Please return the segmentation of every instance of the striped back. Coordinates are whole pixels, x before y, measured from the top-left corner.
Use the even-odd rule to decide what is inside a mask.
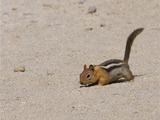
[[[122,67],[122,65],[127,64],[123,62],[125,61],[116,59],[112,59],[107,61],[106,61],[100,64],[99,66],[100,66],[109,72],[110,72],[115,69],[118,68]]]

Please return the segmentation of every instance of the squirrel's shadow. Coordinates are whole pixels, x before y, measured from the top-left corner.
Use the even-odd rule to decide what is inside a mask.
[[[117,81],[109,83],[108,85],[120,83],[122,83],[134,81],[134,79],[130,81],[129,81],[124,78],[122,78]],[[93,84],[91,84],[87,86],[80,86],[80,88],[85,87],[89,87],[99,84],[97,83]],[[137,77],[145,75],[146,74],[142,74],[138,75],[134,75],[134,77]]]

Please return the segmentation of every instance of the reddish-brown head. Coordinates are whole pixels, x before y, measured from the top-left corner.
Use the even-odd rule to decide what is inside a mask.
[[[95,80],[95,75],[94,72],[95,74],[94,70],[94,66],[92,65],[90,65],[88,69],[86,65],[84,65],[84,69],[82,73],[80,75],[80,84],[83,85],[87,86],[97,83],[97,80]]]

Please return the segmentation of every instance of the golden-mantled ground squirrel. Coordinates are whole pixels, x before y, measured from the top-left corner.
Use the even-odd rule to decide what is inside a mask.
[[[124,59],[122,60],[116,59],[112,59],[104,62],[98,65],[90,65],[88,69],[86,65],[84,65],[84,70],[80,75],[80,84],[84,86],[89,86],[98,84],[103,85],[110,84],[108,83],[116,82],[121,78],[123,78],[129,81],[134,79],[134,77],[129,67],[128,62],[130,54],[131,48],[132,45],[135,38],[142,32],[144,28],[141,28],[137,29],[131,33],[127,40],[125,51]]]

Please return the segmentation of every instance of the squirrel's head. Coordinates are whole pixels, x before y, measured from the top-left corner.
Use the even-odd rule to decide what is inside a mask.
[[[80,75],[80,84],[85,86],[89,86],[97,83],[97,80],[95,78],[95,73],[94,66],[92,65],[90,65],[88,69],[86,65],[84,65],[84,70],[83,71]]]

